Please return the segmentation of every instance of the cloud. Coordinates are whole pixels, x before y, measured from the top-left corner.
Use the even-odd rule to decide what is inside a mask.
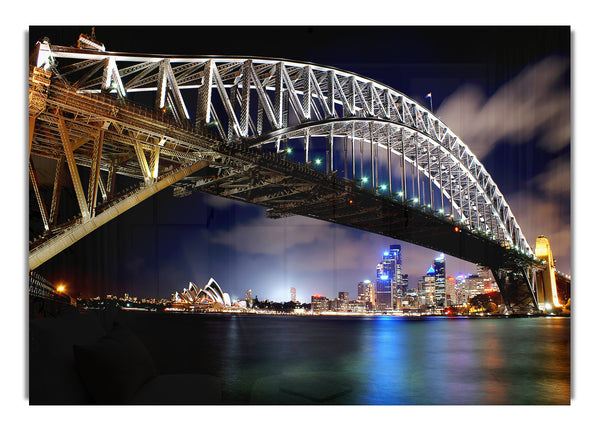
[[[559,57],[549,57],[525,69],[513,79],[501,87],[488,100],[481,88],[472,84],[462,86],[442,103],[437,114],[469,147],[479,159],[484,159],[500,141],[507,141],[516,144],[521,144],[529,141],[537,135],[542,135],[537,144],[548,151],[555,152],[570,144],[570,91],[563,78],[569,69],[569,60]]]
[[[277,255],[298,244],[304,244],[313,242],[321,235],[325,235],[330,228],[325,222],[302,217],[296,217],[277,219],[269,219],[264,216],[252,219],[246,223],[236,225],[232,229],[214,231],[211,235],[210,240],[215,243],[227,245],[239,252],[255,254]]]
[[[255,255],[270,256],[285,256],[288,268],[296,270],[313,271],[366,268],[372,266],[364,256],[372,256],[376,259],[392,240],[376,235],[339,226],[332,223],[301,216],[295,216],[278,219],[271,219],[261,216],[227,230],[211,231],[210,241],[231,247],[237,252]]]
[[[538,175],[532,180],[535,185],[547,195],[552,196],[570,196],[571,190],[571,164],[570,157],[560,157],[549,163],[546,171]]]
[[[320,294],[331,294],[326,289],[351,291],[355,295],[356,283],[365,278],[374,279],[377,265],[382,258],[382,254],[392,244],[402,244],[403,272],[408,273],[411,287],[416,287],[416,280],[425,273],[439,252],[371,233],[336,225],[332,223],[299,216],[293,216],[286,218],[273,220],[262,217],[252,219],[243,224],[239,224],[228,230],[213,230],[208,238],[211,242],[227,246],[241,254],[236,265],[246,268],[253,273],[277,275],[288,281],[282,286],[293,285],[305,291],[320,287]],[[474,265],[451,257],[448,266],[448,274],[454,274],[458,272],[474,272]]]

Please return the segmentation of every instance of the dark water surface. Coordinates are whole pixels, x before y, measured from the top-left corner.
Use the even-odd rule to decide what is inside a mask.
[[[179,314],[122,312],[125,321],[142,339],[154,357],[161,373],[200,373],[219,377],[222,387],[222,403],[227,404],[333,404],[398,405],[559,404],[570,404],[570,318],[411,318],[379,316],[362,317],[207,314]]]

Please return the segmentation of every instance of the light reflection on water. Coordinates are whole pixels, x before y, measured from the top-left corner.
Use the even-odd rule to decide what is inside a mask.
[[[570,404],[570,318],[514,318],[510,319],[426,318],[412,319],[388,316],[358,317],[316,317],[241,315],[196,315],[178,319],[173,316],[156,317],[162,327],[169,325],[170,343],[178,349],[168,354],[186,356],[186,364],[194,364],[189,370],[179,368],[179,372],[202,372],[220,377],[223,387],[223,402],[227,404],[321,404],[416,405],[541,404]],[[172,359],[164,358],[163,372],[175,371],[166,368]],[[162,351],[158,343],[154,352],[159,358]],[[171,339],[181,333],[182,340]]]

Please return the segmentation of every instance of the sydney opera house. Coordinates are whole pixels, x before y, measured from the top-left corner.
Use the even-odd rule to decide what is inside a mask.
[[[173,307],[182,309],[199,307],[200,308],[227,308],[232,306],[231,300],[228,293],[224,293],[216,281],[212,277],[202,289],[198,288],[193,282],[189,283],[188,288],[184,289],[181,293],[177,292],[173,295]]]

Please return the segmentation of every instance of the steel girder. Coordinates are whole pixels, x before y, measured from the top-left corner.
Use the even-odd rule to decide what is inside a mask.
[[[504,247],[514,249],[530,257],[533,253],[501,192],[483,166],[469,149],[443,122],[413,100],[385,85],[352,73],[325,66],[278,59],[215,57],[170,57],[109,52],[103,49],[81,49],[56,46],[41,41],[36,48],[38,53],[35,66],[52,71],[58,78],[74,82],[72,90],[81,95],[113,93],[121,97],[138,93],[150,93],[162,117],[144,121],[144,116],[131,112],[126,122],[116,122],[114,116],[84,109],[85,100],[72,121],[76,132],[70,141],[80,142],[84,149],[98,140],[99,124],[108,124],[102,150],[110,154],[99,161],[100,170],[105,171],[111,167],[119,173],[151,180],[159,166],[157,160],[181,163],[197,157],[195,145],[179,137],[167,136],[167,131],[190,130],[190,114],[195,110],[195,131],[216,128],[217,138],[244,147],[257,147],[277,155],[297,140],[304,149],[304,162],[309,163],[314,139],[326,138],[328,155],[327,172],[335,176],[335,167],[343,165],[344,176],[361,184],[363,170],[370,173],[369,189],[374,193],[414,204],[427,212],[436,212],[458,221],[464,228],[487,236]],[[240,186],[240,170],[222,168],[216,178],[202,178],[194,185],[206,191],[244,199],[249,197],[252,190]],[[56,159],[63,153],[56,150],[56,127],[30,134],[38,152]],[[254,199],[273,203],[272,214],[278,213],[275,199],[270,202],[269,196],[286,196],[315,190],[303,183],[290,184],[285,192],[274,190]],[[55,110],[42,109],[42,118],[58,116],[67,104],[54,97]],[[227,194],[215,181],[231,177],[239,181],[229,183]],[[121,108],[110,105],[110,109],[133,111],[129,102]],[[252,186],[256,190],[265,190],[272,181]],[[157,131],[156,125],[162,121],[172,124]],[[152,168],[147,163],[143,151],[150,152]],[[266,169],[266,177],[277,176]],[[193,97],[184,97],[191,89]],[[367,156],[370,166],[363,163]],[[29,118],[38,118],[39,112]]]

